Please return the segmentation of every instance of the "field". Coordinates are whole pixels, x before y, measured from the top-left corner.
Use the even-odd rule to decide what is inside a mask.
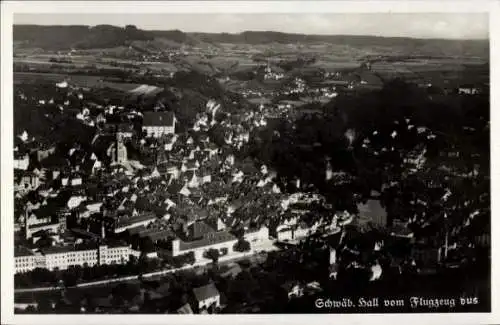
[[[141,86],[141,84],[128,83],[124,83],[105,81],[101,77],[97,76],[75,75],[54,74],[44,73],[14,73],[14,84],[30,83],[37,82],[41,80],[48,82],[57,83],[65,80],[78,86],[86,88],[103,87],[108,87],[117,90],[128,92]]]
[[[477,60],[465,60],[453,59],[449,59],[417,60],[413,60],[393,62],[376,62],[372,64],[372,71],[378,74],[384,79],[401,78],[418,83],[430,83],[440,85],[448,84],[448,85],[464,83],[488,83],[489,68],[486,62]]]

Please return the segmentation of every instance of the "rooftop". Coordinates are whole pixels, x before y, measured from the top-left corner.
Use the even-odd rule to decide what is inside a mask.
[[[14,255],[15,257],[28,256],[34,255],[34,253],[30,250],[27,248],[23,246],[16,246],[14,249]]]
[[[141,222],[143,221],[156,219],[156,215],[153,213],[147,213],[143,214],[127,218],[124,218],[118,221],[118,225],[121,226],[129,225],[134,223]]]
[[[173,126],[175,117],[173,113],[174,112],[144,112],[143,117],[143,126]]]
[[[179,244],[179,248],[181,251],[193,249],[217,244],[230,241],[236,239],[232,234],[227,231],[223,231],[219,232],[214,232],[209,235],[201,239],[193,241],[185,242],[181,240]]]
[[[213,233],[216,231],[205,222],[203,221],[197,221],[188,227],[190,228],[188,229],[190,238],[194,239],[198,239],[209,233]]]
[[[209,298],[211,298],[220,295],[219,291],[217,289],[213,283],[210,283],[206,285],[198,288],[193,289],[193,292],[195,297],[198,302],[203,301]]]
[[[381,206],[380,200],[369,199],[365,204],[358,204],[358,206],[359,214],[368,217],[385,217],[387,216],[387,212],[385,208]]]
[[[178,309],[177,308],[177,313],[180,314],[193,314],[193,311],[191,307],[187,302],[186,304],[182,306]]]

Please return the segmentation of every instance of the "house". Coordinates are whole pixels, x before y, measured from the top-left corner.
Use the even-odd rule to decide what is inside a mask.
[[[292,228],[286,228],[278,230],[277,231],[277,240],[280,241],[284,241],[293,240],[294,237]]]
[[[458,88],[458,94],[470,95],[474,95],[480,93],[480,90],[477,88],[471,85],[463,85]]]
[[[361,203],[357,205],[358,211],[359,211],[357,220],[358,224],[366,222],[370,222],[377,226],[381,227],[385,227],[387,224],[387,212],[385,208],[381,204],[380,200],[374,199],[369,199],[365,204]]]
[[[190,252],[194,252],[195,258],[198,261],[203,260],[204,253],[210,249],[216,249],[220,251],[233,251],[234,244],[239,240],[234,236],[217,221],[216,228],[205,221],[195,221],[194,223],[188,226],[185,230],[185,240],[178,238],[172,241],[172,255],[175,256],[182,255]]]
[[[133,125],[125,123],[121,123],[116,126],[116,131],[117,137],[126,138],[132,138],[133,134]]]
[[[35,190],[40,186],[40,177],[35,173],[21,170],[19,173],[15,173],[16,175],[17,180],[15,190],[21,193],[25,193],[30,191]]]
[[[193,293],[196,301],[198,309],[200,310],[211,307],[211,306],[220,307],[220,293],[212,282],[207,285],[193,289]]]
[[[52,219],[51,220],[43,223],[32,224],[30,225],[26,225],[25,230],[25,238],[28,239],[34,238],[35,234],[39,234],[42,232],[47,232],[50,234],[57,234],[66,228],[66,221],[58,218]]]
[[[235,263],[233,264],[235,265],[231,265],[229,269],[220,275],[224,278],[232,278],[234,279],[238,274],[242,272],[242,269],[239,264]]]
[[[268,227],[264,226],[262,226],[262,227],[254,229],[250,229],[246,231],[244,236],[246,240],[252,242],[268,240],[269,238],[269,231]]]
[[[201,168],[199,172],[200,178],[201,185],[202,184],[210,183],[212,179],[210,171],[206,168]]]
[[[391,228],[390,231],[391,236],[405,238],[412,238],[414,235],[412,231],[408,228],[407,223],[403,222],[399,220],[394,220]]]
[[[56,150],[55,146],[51,146],[51,147],[46,146],[46,147],[39,148],[36,152],[38,162],[39,161],[41,161],[47,158],[53,154],[54,154]]]
[[[171,134],[175,134],[175,128],[176,120],[175,116],[173,112],[144,112],[142,129],[148,136],[156,138],[160,138],[164,135]]]
[[[154,213],[146,213],[140,215],[128,217],[129,218],[121,218],[116,222],[114,230],[115,233],[119,233],[131,228],[133,228],[141,226],[141,225],[146,226],[158,219]]]
[[[70,180],[71,187],[72,186],[78,186],[82,185],[82,178],[81,176],[77,174],[73,174]]]
[[[82,171],[86,173],[87,174],[93,175],[96,171],[102,168],[102,162],[100,161],[96,158],[97,159],[87,159],[82,165]],[[56,178],[58,178],[53,176],[54,180]]]
[[[291,299],[301,297],[304,295],[304,289],[297,283],[292,282],[288,282],[281,286],[287,295],[288,299]]]
[[[30,159],[28,154],[23,154],[16,152],[14,154],[14,169],[27,170],[30,162]]]

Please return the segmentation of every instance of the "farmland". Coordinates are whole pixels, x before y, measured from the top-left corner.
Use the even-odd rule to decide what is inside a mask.
[[[97,87],[102,88],[106,87],[117,90],[128,92],[141,86],[141,84],[128,83],[112,82],[103,80],[103,78],[98,76],[80,75],[48,74],[50,73],[24,73],[20,72],[14,74],[14,84],[32,83],[37,82],[57,83],[65,80],[84,88],[95,88]]]

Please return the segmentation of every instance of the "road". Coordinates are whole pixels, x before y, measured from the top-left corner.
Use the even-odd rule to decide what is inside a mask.
[[[235,252],[219,258],[218,263],[222,263],[230,261],[252,256],[263,251],[268,252],[280,249],[274,246],[274,241],[270,240],[266,240],[258,243],[252,243],[252,249],[247,252]],[[210,264],[213,261],[209,259],[203,259],[191,265],[186,265],[179,268],[167,269],[149,273],[142,274],[142,278],[165,275],[170,273],[174,273],[182,270],[186,270]],[[87,287],[105,284],[135,280],[139,278],[139,275],[133,275],[131,276],[123,277],[90,282],[77,284],[74,288],[83,287]],[[54,286],[50,287],[27,288],[23,289],[15,289],[15,293],[37,292],[42,291],[51,291],[64,289],[60,286]]]

